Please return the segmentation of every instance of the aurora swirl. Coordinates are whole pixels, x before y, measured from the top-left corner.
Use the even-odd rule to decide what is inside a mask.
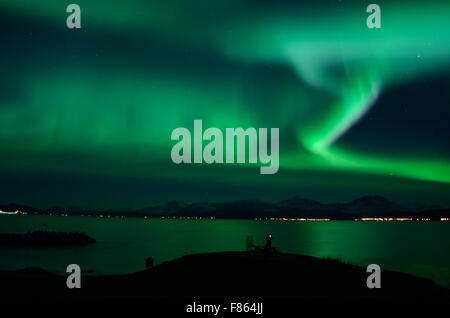
[[[82,29],[70,30],[65,27],[65,3],[55,0],[3,0],[0,4],[1,19],[0,150],[0,174],[3,180],[1,200],[43,205],[54,204],[84,204],[92,206],[141,206],[150,202],[176,199],[192,201],[255,198],[281,199],[294,193],[324,201],[347,200],[362,194],[379,193],[400,200],[449,205],[450,177],[449,117],[450,111],[450,4],[444,1],[408,2],[378,1],[382,11],[382,29],[372,30],[365,26],[367,1],[321,1],[260,1],[257,6],[250,1],[134,1],[78,0],[82,13]],[[195,119],[202,119],[205,125],[217,127],[280,127],[280,172],[272,177],[260,176],[253,165],[204,166],[174,166],[170,159],[170,132],[177,127],[190,127]]]

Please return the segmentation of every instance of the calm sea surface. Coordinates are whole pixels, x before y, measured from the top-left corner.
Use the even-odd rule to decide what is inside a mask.
[[[0,215],[0,233],[24,233],[28,231],[43,229],[51,231],[84,231],[97,240],[96,244],[84,247],[56,248],[0,248],[0,269],[17,269],[34,266],[61,273],[65,271],[66,265],[74,263],[79,264],[83,270],[91,270],[98,274],[130,273],[144,269],[146,257],[153,257],[156,264],[188,254],[221,251],[241,251],[246,249],[246,236],[253,235],[256,244],[263,245],[266,234],[271,233],[273,237],[273,246],[284,252],[304,254],[313,256],[338,258],[346,262],[363,266],[374,263],[379,264],[381,268],[395,270],[429,278],[442,285],[450,287],[450,222],[365,222],[343,221],[319,222],[230,220],[194,220],[115,218]]]

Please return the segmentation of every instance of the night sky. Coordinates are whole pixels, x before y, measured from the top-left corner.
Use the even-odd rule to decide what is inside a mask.
[[[366,22],[368,1],[250,1],[243,0],[189,1],[143,1],[77,0],[82,12],[82,29],[72,31],[66,27],[66,2],[58,0],[1,0],[0,9],[0,203],[14,202],[42,207],[55,205],[106,208],[142,207],[171,200],[189,202],[246,199],[278,200],[297,195],[325,202],[347,201],[362,195],[379,194],[402,203],[423,203],[450,206],[450,1],[377,1],[381,8],[382,29],[367,29]],[[170,158],[172,130],[178,127],[193,129],[193,119],[203,119],[203,127],[255,127],[280,128],[280,169],[276,175],[260,175],[258,165],[227,164],[175,165]]]

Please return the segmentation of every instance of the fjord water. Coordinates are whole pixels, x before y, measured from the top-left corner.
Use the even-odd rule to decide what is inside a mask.
[[[450,287],[450,222],[366,222],[344,221],[314,222],[288,221],[220,220],[155,219],[43,216],[29,215],[0,215],[0,233],[24,233],[35,230],[78,232],[84,231],[96,239],[97,243],[85,247],[23,248],[0,248],[0,269],[19,269],[32,266],[63,274],[68,264],[79,264],[84,271],[91,271],[95,274],[109,274],[130,273],[144,269],[146,257],[153,257],[156,264],[188,254],[227,251],[241,251],[246,249],[246,236],[254,236],[255,244],[263,245],[266,234],[271,233],[273,237],[272,245],[283,252],[303,254],[312,256],[337,258],[348,263],[364,266],[374,263],[380,265],[382,269],[389,269],[429,278],[442,285]]]

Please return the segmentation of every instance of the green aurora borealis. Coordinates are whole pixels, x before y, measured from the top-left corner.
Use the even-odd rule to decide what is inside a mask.
[[[450,205],[450,19],[450,2],[444,1],[376,2],[381,6],[382,29],[368,29],[365,25],[367,1],[257,1],[229,0],[225,1],[135,1],[78,0],[82,13],[82,30],[70,30],[65,27],[67,2],[56,0],[2,0],[0,4],[1,37],[0,84],[0,201],[39,205],[87,205],[93,207],[134,207],[175,199],[185,201],[251,199],[283,199],[295,194],[325,202],[349,200],[364,194],[382,194],[400,202]],[[280,127],[280,171],[275,175],[260,175],[258,166],[228,165],[174,165],[170,159],[171,131],[178,127],[192,128],[194,119],[202,119],[205,127]]]

